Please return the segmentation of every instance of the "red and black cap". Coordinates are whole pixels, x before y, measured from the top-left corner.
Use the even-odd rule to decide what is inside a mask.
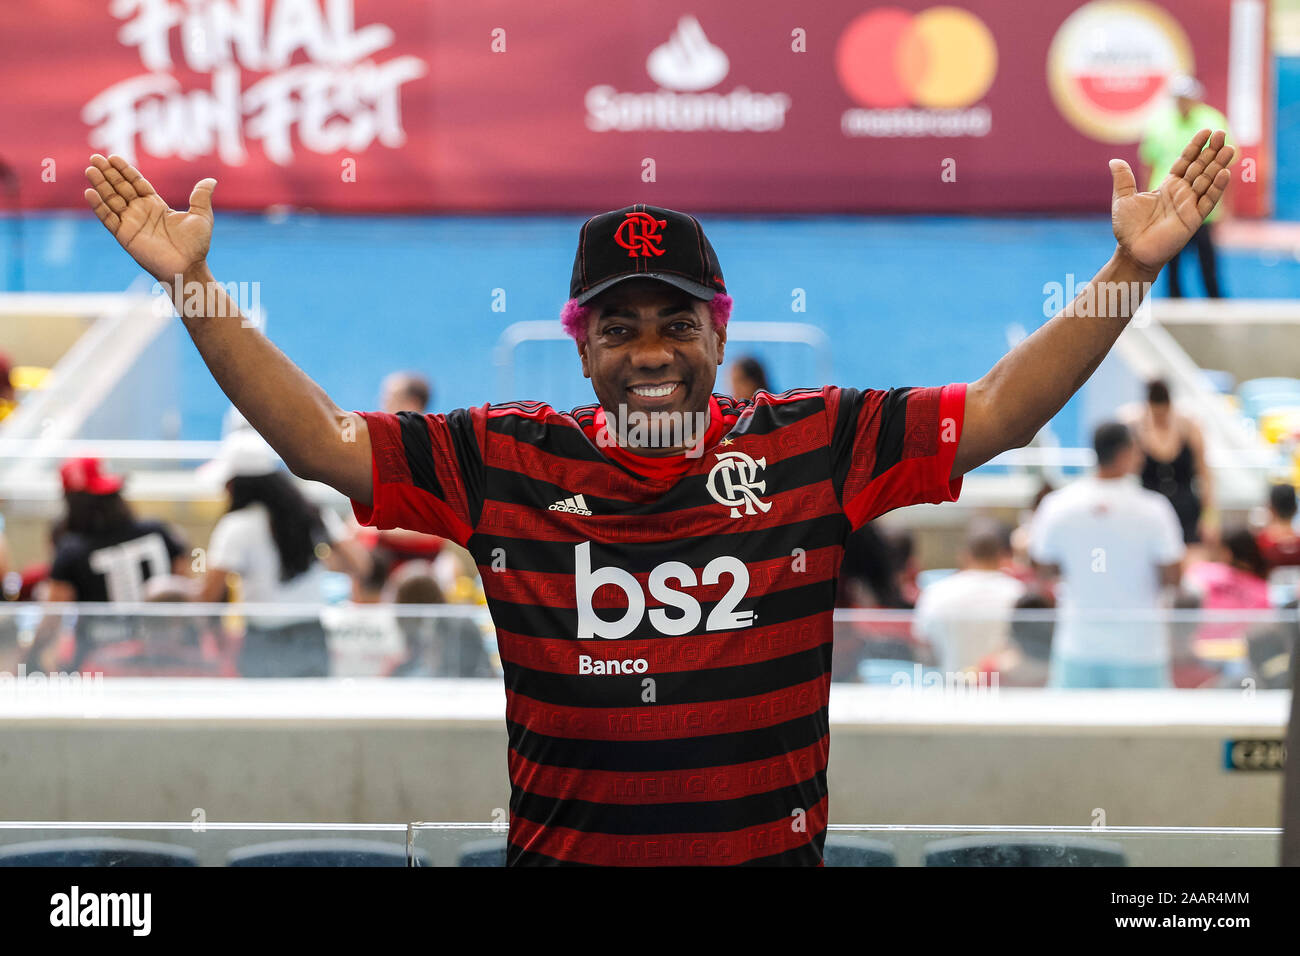
[[[693,216],[643,203],[591,217],[582,227],[571,280],[570,298],[582,304],[619,282],[634,278],[651,278],[665,282],[707,302],[726,290],[719,261],[700,224]]]

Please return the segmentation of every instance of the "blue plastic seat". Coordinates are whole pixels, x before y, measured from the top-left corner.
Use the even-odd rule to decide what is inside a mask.
[[[1243,382],[1238,388],[1237,395],[1240,400],[1242,413],[1251,418],[1257,419],[1270,410],[1291,407],[1300,406],[1300,379],[1284,378],[1261,378]]]
[[[505,867],[507,855],[507,840],[503,837],[470,842],[462,845],[458,859],[458,867]]]
[[[1120,844],[1099,840],[1067,838],[996,840],[980,835],[930,843],[924,850],[925,866],[936,867],[991,866],[996,867],[1110,867],[1127,866],[1127,859]]]
[[[28,842],[0,847],[0,867],[195,867],[199,865],[196,852],[189,848],[162,843],[112,838],[76,838]]]
[[[233,867],[406,867],[408,863],[405,845],[375,841],[340,839],[305,839],[263,843],[235,849],[227,855],[227,865]],[[416,850],[415,866],[430,866],[427,854]]]
[[[824,847],[824,861],[826,867],[876,867],[897,865],[897,859],[893,849],[888,843],[855,836],[828,834]]]

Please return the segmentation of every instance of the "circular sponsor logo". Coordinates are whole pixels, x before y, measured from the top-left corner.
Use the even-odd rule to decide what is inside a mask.
[[[1056,107],[1077,130],[1094,139],[1113,143],[1138,141],[1151,116],[1164,105],[1164,89],[1170,76],[1194,71],[1190,41],[1177,21],[1164,10],[1142,0],[1099,0],[1082,6],[1063,22],[1049,49],[1047,65],[1049,88]]]
[[[835,59],[838,78],[845,91],[862,106],[879,109],[903,108],[911,106],[938,109],[960,108],[977,102],[990,88],[997,70],[997,49],[991,31],[976,15],[958,7],[936,6],[917,13],[894,7],[880,7],[856,17],[840,36]]]

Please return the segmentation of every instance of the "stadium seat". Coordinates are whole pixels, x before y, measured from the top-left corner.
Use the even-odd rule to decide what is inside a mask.
[[[1207,388],[1221,395],[1232,395],[1236,386],[1236,378],[1232,373],[1224,370],[1200,369],[1200,376]]]
[[[1237,394],[1241,402],[1241,411],[1248,417],[1257,419],[1270,410],[1300,405],[1300,379],[1284,378],[1259,378],[1240,383]]]
[[[898,865],[894,851],[887,843],[854,836],[827,835],[824,848],[824,859],[826,867],[877,867]]]
[[[373,841],[338,839],[308,839],[262,843],[236,849],[227,854],[227,866],[234,867],[407,867],[407,851],[403,845]],[[432,865],[426,853],[417,850],[415,866]]]
[[[924,865],[934,867],[992,866],[1007,867],[1088,866],[1128,866],[1122,847],[1116,843],[1087,839],[1060,838],[1045,840],[991,840],[986,837],[978,836],[933,842],[924,850]]]
[[[0,867],[194,867],[199,865],[196,852],[189,848],[161,843],[111,838],[74,838],[58,840],[34,841],[0,847]]]
[[[503,837],[465,843],[461,848],[458,859],[458,867],[506,867],[507,841]]]
[[[917,662],[911,659],[880,657],[867,657],[857,663],[857,671],[859,679],[862,683],[882,686],[899,686],[900,682],[906,687],[910,687],[916,674]],[[921,667],[922,681],[926,672],[934,672],[940,675],[942,687],[942,673],[933,668]]]

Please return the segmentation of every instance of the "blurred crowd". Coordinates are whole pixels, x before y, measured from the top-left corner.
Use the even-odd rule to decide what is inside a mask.
[[[312,502],[264,440],[233,410],[226,416],[219,456],[196,469],[200,484],[225,496],[225,506],[204,547],[194,547],[169,523],[139,516],[122,495],[125,480],[95,458],[78,458],[62,463],[63,514],[49,530],[49,560],[18,569],[9,567],[8,549],[0,526],[0,579],[9,600],[105,605],[103,615],[85,607],[73,615],[52,609],[35,623],[29,640],[20,640],[18,620],[0,616],[0,670],[63,671],[184,676],[305,677],[331,676],[491,676],[496,672],[483,629],[482,597],[471,558],[453,543],[431,535],[359,528],[354,519]],[[415,373],[396,373],[383,383],[380,406],[387,412],[425,411],[432,395],[428,381]],[[154,613],[142,604],[243,603],[257,607],[243,615]],[[405,612],[403,605],[462,605],[460,613]]]
[[[843,623],[836,629],[836,680],[888,681],[902,662],[918,662],[945,674],[981,675],[1001,686],[1046,686],[1068,688],[1287,687],[1294,643],[1300,560],[1296,489],[1288,483],[1272,484],[1253,524],[1220,527],[1199,430],[1171,408],[1166,384],[1150,382],[1146,403],[1124,421],[1103,422],[1093,433],[1097,470],[1056,490],[1044,484],[1016,527],[985,517],[970,522],[957,569],[916,572],[909,532],[867,526],[850,541],[840,583],[840,606],[913,609],[910,621]]]
[[[841,569],[837,607],[872,610],[837,623],[832,670],[834,680],[889,683],[903,666],[996,680],[998,686],[1109,688],[1241,686],[1286,686],[1296,624],[1252,621],[1249,614],[1295,607],[1300,560],[1296,491],[1290,484],[1273,484],[1253,525],[1220,528],[1202,437],[1193,422],[1173,409],[1165,383],[1154,381],[1144,402],[1094,430],[1097,471],[1056,489],[1044,484],[1015,524],[981,516],[970,521],[956,568],[919,570],[914,533],[890,523],[872,522],[849,537]],[[7,599],[84,605],[77,614],[49,607],[21,639],[16,616],[0,616],[0,671],[47,670],[182,676],[490,676],[500,672],[477,571],[467,551],[439,537],[407,531],[376,531],[311,500],[262,438],[232,408],[217,457],[196,469],[196,479],[226,500],[205,547],[196,547],[167,522],[137,515],[123,496],[124,479],[93,458],[69,459],[60,468],[64,511],[49,531],[49,561],[14,569],[0,523],[0,581]],[[405,371],[386,378],[379,398],[384,411],[426,412],[432,396],[427,379]],[[729,368],[730,389],[741,399],[773,387],[760,361],[744,356]],[[196,602],[195,614],[152,613],[148,605]],[[220,611],[226,603],[250,605],[238,614]]]

